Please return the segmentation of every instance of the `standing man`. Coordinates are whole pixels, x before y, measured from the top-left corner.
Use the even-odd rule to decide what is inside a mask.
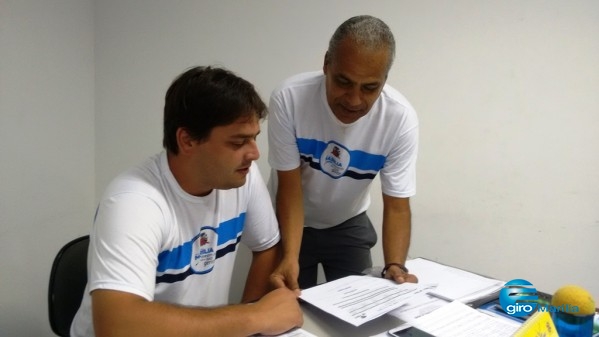
[[[163,151],[111,181],[100,202],[91,234],[88,262],[88,283],[82,304],[71,327],[71,336],[246,336],[260,333],[268,335],[281,333],[303,323],[296,292],[283,287],[273,291],[269,284],[269,277],[279,261],[279,230],[266,187],[254,162],[259,156],[256,139],[267,108],[251,84],[222,68],[198,67],[186,71],[175,80],[165,94]],[[229,289],[236,254],[240,241],[254,252],[243,295],[243,302],[256,301],[252,304],[227,305]]]
[[[296,280],[299,271],[299,287],[303,289],[315,285],[317,280],[317,265],[321,263],[328,281],[350,275],[360,274],[372,265],[370,249],[377,241],[376,233],[366,213],[370,204],[369,189],[372,181],[379,172],[382,186],[383,210],[382,233],[385,264],[382,276],[400,282],[417,282],[416,276],[409,273],[405,266],[410,241],[411,217],[409,198],[415,194],[415,175],[418,144],[418,121],[415,111],[405,97],[385,83],[395,55],[394,37],[388,26],[378,18],[364,15],[350,18],[338,27],[331,39],[324,60],[323,71],[299,74],[288,79],[272,93],[269,106],[270,114],[268,125],[269,162],[274,171],[271,177],[271,191],[275,199],[277,215],[280,224],[284,253],[283,262],[273,276],[274,281],[285,284],[292,289],[298,286]]]

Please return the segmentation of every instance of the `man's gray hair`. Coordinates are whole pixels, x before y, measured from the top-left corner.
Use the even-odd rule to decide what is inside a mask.
[[[361,15],[352,17],[344,22],[337,28],[329,42],[328,53],[330,57],[334,56],[341,41],[348,37],[352,39],[358,46],[372,50],[379,50],[382,48],[387,48],[389,52],[389,61],[388,70],[390,70],[392,64],[395,56],[395,42],[394,37],[388,25],[378,18],[368,15]]]

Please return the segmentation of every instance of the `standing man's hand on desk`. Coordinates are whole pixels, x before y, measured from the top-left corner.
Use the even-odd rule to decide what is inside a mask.
[[[270,276],[270,281],[272,285],[276,288],[287,288],[294,291],[299,297],[300,289],[297,280],[297,276],[299,273],[299,266],[297,261],[293,261],[289,259],[284,259]]]
[[[393,263],[386,265],[381,274],[382,277],[384,278],[393,280],[400,284],[406,282],[414,283],[418,283],[418,279],[415,274],[410,274],[406,267],[402,264],[396,263]]]

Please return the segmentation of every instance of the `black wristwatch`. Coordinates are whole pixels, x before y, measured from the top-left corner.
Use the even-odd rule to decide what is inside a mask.
[[[408,270],[403,264],[399,263],[389,263],[387,264],[386,264],[381,273],[381,277],[384,278],[386,274],[388,269],[392,266],[396,266],[400,268],[401,270],[407,274],[408,273],[410,272]]]

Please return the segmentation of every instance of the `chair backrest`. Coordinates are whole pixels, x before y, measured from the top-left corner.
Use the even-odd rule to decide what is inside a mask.
[[[89,243],[89,236],[87,235],[73,240],[62,247],[55,257],[50,274],[48,297],[49,320],[53,332],[59,336],[64,337],[68,337],[71,323],[81,303],[84,291],[87,281],[87,254]]]

